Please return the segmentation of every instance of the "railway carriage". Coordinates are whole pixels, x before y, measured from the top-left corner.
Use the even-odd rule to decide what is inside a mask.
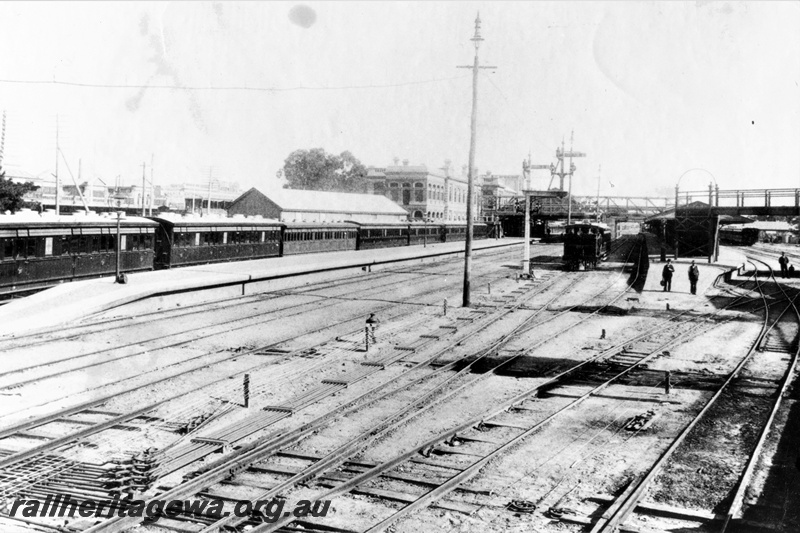
[[[488,238],[490,230],[490,225],[483,223],[473,223],[473,239],[484,239]]]
[[[354,224],[346,223],[316,224],[308,223],[294,223],[285,225],[283,236],[283,255],[288,255],[321,252],[357,250],[358,227]]]
[[[43,215],[24,211],[14,215],[0,215],[0,292],[5,294],[29,290],[39,289],[72,280],[113,275],[116,270],[116,257],[117,221],[115,215],[77,214],[69,216],[59,216],[47,213]],[[146,218],[127,217],[120,220],[121,268],[126,272],[152,270],[154,263],[154,237],[159,224]]]
[[[409,233],[408,244],[413,245],[434,244],[432,243],[442,242],[443,238],[441,225],[435,224],[431,224],[411,223],[409,226]]]
[[[395,223],[358,223],[352,222],[358,226],[358,239],[357,250],[391,247],[399,247],[408,246],[409,242],[409,222]]]
[[[181,266],[277,257],[281,255],[281,236],[283,224],[277,221],[265,219],[186,217],[153,218],[158,224],[155,247],[155,268],[164,269]]]
[[[610,233],[605,225],[593,223],[578,223],[565,226],[563,262],[567,270],[587,270],[596,268],[598,263],[606,258],[610,241]]]
[[[759,241],[759,229],[739,226],[723,226],[719,231],[719,239],[721,244],[744,246],[751,246]]]

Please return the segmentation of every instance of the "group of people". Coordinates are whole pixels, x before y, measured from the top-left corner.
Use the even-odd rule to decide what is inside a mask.
[[[789,263],[789,258],[785,256],[785,252],[782,252],[780,257],[778,261],[780,266],[782,278],[790,278],[794,277],[795,267]]]
[[[667,262],[662,271],[662,279],[661,283],[664,292],[671,292],[672,277],[675,271],[674,265],[672,264],[671,259],[667,259]],[[690,283],[690,290],[692,295],[696,295],[697,285],[699,278],[699,270],[694,259],[688,269],[688,276]]]
[[[662,279],[661,283],[664,292],[671,292],[671,287],[673,275],[675,271],[674,265],[672,264],[671,259],[667,259],[667,262],[663,268],[662,273]],[[790,264],[788,257],[782,252],[778,261],[780,266],[782,278],[789,278],[793,277],[795,271],[794,266]],[[688,269],[688,275],[690,286],[691,294],[696,295],[697,283],[699,279],[699,270],[694,259]]]

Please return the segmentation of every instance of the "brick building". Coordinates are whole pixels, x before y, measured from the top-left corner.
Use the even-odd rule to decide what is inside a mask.
[[[424,165],[409,165],[408,160],[404,160],[402,165],[395,159],[395,165],[382,168],[368,167],[368,193],[385,196],[405,209],[411,218],[420,220],[426,217],[434,221],[455,222],[466,221],[467,195],[468,182],[466,168],[459,174],[453,172],[450,161],[446,160],[443,168],[431,169]],[[474,220],[481,220],[478,198],[480,194],[482,180],[479,176],[474,182],[475,192],[473,200],[473,208]]]

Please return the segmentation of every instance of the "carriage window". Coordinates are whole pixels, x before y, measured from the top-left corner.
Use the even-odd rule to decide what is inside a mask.
[[[227,244],[228,242],[228,232],[223,232],[222,235],[222,244]]]
[[[27,238],[26,241],[26,257],[37,257],[37,243],[38,239],[34,238]]]
[[[200,245],[200,241],[201,233],[200,234],[199,232],[194,234],[194,244],[195,246],[199,246]]]
[[[2,239],[2,250],[4,259],[13,259],[14,253],[13,239],[5,238],[7,239]]]

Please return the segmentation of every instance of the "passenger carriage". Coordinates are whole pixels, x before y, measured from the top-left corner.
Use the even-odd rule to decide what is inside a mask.
[[[78,213],[68,216],[49,213],[40,214],[29,211],[24,211],[13,215],[0,215],[0,293],[10,293],[43,288],[71,280],[112,275],[116,272],[116,258],[117,220],[114,214],[88,214]],[[146,218],[126,217],[120,220],[120,240],[121,244],[120,265],[124,272],[152,270],[154,262],[154,236],[159,224]]]
[[[481,222],[477,222],[473,224],[473,239],[484,239],[488,238],[490,230],[490,225]]]
[[[442,242],[443,238],[441,225],[432,223],[425,224],[418,222],[413,222],[409,224],[408,233],[409,236],[408,241],[408,245],[416,245],[431,244],[439,242]]]
[[[719,231],[719,240],[721,244],[744,246],[751,246],[757,242],[759,238],[759,229],[756,228],[744,227],[737,225],[732,225],[730,226],[722,226]]]
[[[444,242],[453,242],[464,241],[466,238],[466,223],[442,223],[443,233],[443,238]]]
[[[358,223],[353,222],[358,226],[358,239],[357,250],[391,247],[399,247],[408,246],[409,242],[409,222],[391,223],[392,222],[383,223],[368,223],[364,222]]]
[[[220,262],[246,260],[281,256],[281,236],[283,224],[274,220],[258,218],[247,218],[240,215],[230,218],[189,216],[159,217],[152,219],[159,224],[155,246],[155,267],[159,269]]]
[[[357,250],[358,226],[350,223],[332,223],[328,224],[310,223],[286,223],[283,235],[283,255],[289,255],[309,253],[353,250]]]
[[[567,270],[587,270],[596,268],[598,263],[606,258],[610,241],[610,233],[606,225],[594,223],[576,223],[565,226],[563,262]]]

